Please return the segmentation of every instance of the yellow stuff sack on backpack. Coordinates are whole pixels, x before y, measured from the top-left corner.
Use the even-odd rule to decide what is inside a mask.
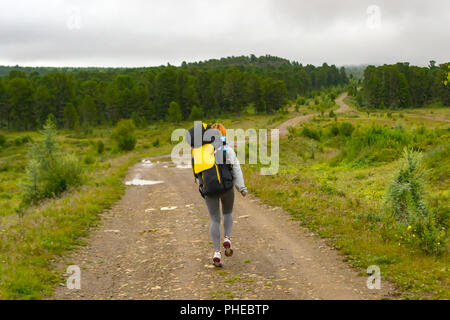
[[[215,161],[214,146],[211,144],[205,144],[200,147],[196,148],[192,148],[192,155],[193,169],[195,175],[201,172],[211,168],[215,165]]]

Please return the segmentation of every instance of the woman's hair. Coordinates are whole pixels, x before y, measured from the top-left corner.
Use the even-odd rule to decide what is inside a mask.
[[[226,129],[223,124],[219,123],[216,123],[212,125],[211,128],[219,130],[221,132],[222,136],[226,136]]]

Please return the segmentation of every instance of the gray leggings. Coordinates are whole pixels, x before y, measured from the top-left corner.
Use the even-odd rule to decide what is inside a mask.
[[[223,194],[219,196],[206,196],[205,199],[209,212],[211,221],[210,226],[210,233],[213,243],[215,250],[220,250],[220,227],[221,217],[219,203],[219,199],[222,203],[222,207],[224,222],[224,230],[225,236],[230,237],[232,228],[233,220],[232,212],[233,208],[234,200],[234,192],[233,188]]]

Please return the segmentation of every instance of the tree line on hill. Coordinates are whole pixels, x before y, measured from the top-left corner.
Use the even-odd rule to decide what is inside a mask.
[[[321,66],[303,65],[273,56],[241,56],[207,61],[199,63],[183,63],[179,68],[169,65],[160,67],[107,69],[97,68],[60,68],[58,72],[53,72],[51,68],[24,69],[13,67],[6,76],[0,78],[0,128],[19,130],[32,130],[42,126],[49,114],[53,114],[58,126],[73,129],[83,126],[110,125],[117,123],[121,119],[133,118],[137,123],[146,123],[159,120],[176,121],[206,116],[213,117],[231,113],[239,116],[243,109],[251,104],[258,113],[270,113],[278,110],[284,106],[288,99],[294,99],[299,95],[310,95],[314,91],[333,86],[344,85],[348,82],[345,70],[325,63]],[[38,71],[51,71],[42,73]]]
[[[428,67],[409,66],[409,63],[398,63],[393,65],[373,66],[368,66],[364,72],[364,79],[362,84],[362,88],[359,92],[353,87],[350,93],[356,95],[358,103],[362,106],[366,106],[370,108],[381,108],[396,109],[412,107],[422,107],[431,103],[440,102],[444,105],[450,105],[450,87],[445,85],[445,80],[450,69],[450,63],[445,63],[437,66],[435,61],[431,61]]]

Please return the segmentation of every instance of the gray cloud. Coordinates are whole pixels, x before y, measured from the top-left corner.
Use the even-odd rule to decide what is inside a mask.
[[[325,62],[338,64],[385,63],[408,61],[418,65],[426,65],[431,58],[441,62],[450,60],[450,2],[446,0],[423,1],[419,0],[378,1],[350,0],[331,1],[259,0],[179,0],[163,1],[127,0],[86,0],[70,1],[40,0],[9,0],[3,2],[0,14],[0,64],[76,66],[144,66],[202,60],[212,58],[253,53],[257,55],[271,54],[306,63],[319,64]],[[367,20],[374,17],[373,13],[367,13],[367,8],[375,4],[380,10],[380,24],[367,25]]]

